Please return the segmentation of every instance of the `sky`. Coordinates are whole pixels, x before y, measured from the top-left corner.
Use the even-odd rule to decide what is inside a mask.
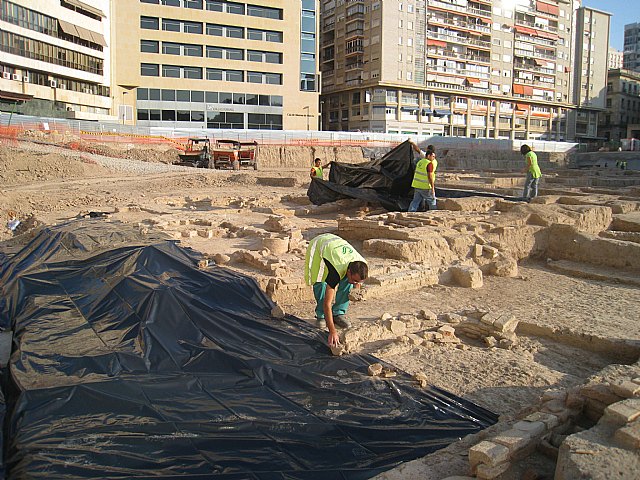
[[[632,23],[640,22],[640,9],[636,0],[583,0],[583,5],[589,7],[604,11],[613,14],[611,18],[611,25],[610,46],[622,51],[623,49],[624,25]]]

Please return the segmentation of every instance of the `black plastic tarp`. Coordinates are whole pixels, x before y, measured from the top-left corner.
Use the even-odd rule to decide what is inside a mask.
[[[197,269],[195,255],[170,241],[149,241],[133,234],[127,243],[128,226],[103,220],[80,220],[42,230],[23,250],[4,258],[0,270],[3,298],[0,307],[0,324],[14,329],[11,375],[7,396],[6,463],[9,478],[145,478],[170,477],[254,479],[365,479],[407,460],[417,458],[495,423],[496,415],[436,387],[421,389],[405,372],[387,379],[367,376],[367,366],[379,360],[367,355],[331,356],[323,333],[292,315],[280,320],[271,316],[272,303],[252,278],[223,268]]]
[[[349,198],[359,199],[379,204],[389,211],[406,211],[411,203],[413,192],[411,185],[415,167],[414,152],[409,141],[405,141],[390,151],[381,158],[358,164],[348,164],[337,162],[332,162],[328,181],[313,177],[307,193],[308,197],[313,204],[319,205]],[[476,196],[501,198],[512,201],[521,201],[523,198],[501,195],[489,192],[436,188],[436,196],[444,198],[456,198]]]

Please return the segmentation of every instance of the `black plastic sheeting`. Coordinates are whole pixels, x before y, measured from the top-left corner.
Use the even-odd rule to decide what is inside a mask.
[[[6,390],[7,406],[5,460],[9,478],[145,478],[170,477],[252,479],[362,479],[434,451],[466,435],[480,431],[498,420],[494,414],[435,387],[420,389],[406,373],[387,379],[367,376],[367,367],[378,359],[365,355],[332,357],[327,347],[325,334],[292,315],[279,320],[270,316],[273,304],[252,278],[221,268],[196,269],[197,256],[167,240],[146,241],[133,234],[128,242],[127,225],[91,218],[43,229],[23,250],[4,258],[0,270],[3,297],[0,304],[0,325],[14,330],[10,377]]]
[[[311,202],[316,205],[321,205],[343,199],[351,198],[364,200],[370,203],[376,203],[390,211],[407,211],[413,196],[412,182],[415,166],[413,161],[414,152],[409,141],[405,141],[390,151],[381,158],[358,164],[346,164],[338,162],[332,162],[328,181],[313,177],[307,193]],[[449,198],[457,198],[474,196],[493,197],[513,201],[523,201],[520,197],[506,196],[488,192],[436,188],[436,197]]]

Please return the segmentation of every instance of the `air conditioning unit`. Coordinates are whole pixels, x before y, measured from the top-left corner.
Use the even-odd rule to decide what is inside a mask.
[[[11,79],[11,73],[9,72],[3,72],[2,74],[2,78],[5,79]]]
[[[30,77],[27,75],[23,75],[23,78],[22,78],[25,83],[29,83],[30,81]]]
[[[62,89],[66,89],[66,88],[65,84],[60,83],[58,86],[58,88]]]
[[[57,88],[57,84],[56,80],[49,80],[49,83],[50,87],[55,88]]]
[[[19,74],[14,74],[16,73],[12,74],[12,79],[16,81],[20,81],[22,80],[22,76]]]

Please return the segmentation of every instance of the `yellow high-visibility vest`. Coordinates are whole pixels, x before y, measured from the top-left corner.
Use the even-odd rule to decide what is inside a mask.
[[[305,262],[305,281],[307,285],[312,285],[317,282],[321,282],[325,281],[328,274],[324,261],[327,260],[336,270],[341,279],[345,276],[350,262],[359,261],[366,263],[365,259],[345,240],[336,235],[327,233],[315,237],[310,243],[306,253]]]
[[[436,159],[430,160],[426,158],[421,158],[416,166],[413,180],[411,187],[421,189],[430,190],[431,186],[427,169],[430,162],[433,164],[433,168],[434,182],[435,180],[435,176],[438,163]]]

